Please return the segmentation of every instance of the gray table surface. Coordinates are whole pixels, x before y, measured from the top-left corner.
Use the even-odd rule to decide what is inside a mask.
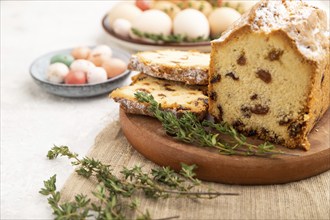
[[[74,151],[84,156],[92,145],[95,137],[102,129],[109,122],[118,118],[118,105],[111,100],[105,95],[93,98],[81,99],[72,99],[59,97],[46,93],[35,84],[29,74],[29,67],[33,60],[42,55],[51,51],[83,45],[111,44],[106,33],[102,29],[101,20],[104,15],[116,2],[112,1],[73,1],[69,2],[61,1],[56,2],[40,1],[35,2],[29,1],[1,1],[1,213],[1,219],[52,219],[51,211],[48,206],[46,197],[40,196],[38,192],[44,181],[54,174],[58,173],[58,186],[61,187],[73,169],[65,159],[51,162],[44,157],[53,145],[68,145]]]

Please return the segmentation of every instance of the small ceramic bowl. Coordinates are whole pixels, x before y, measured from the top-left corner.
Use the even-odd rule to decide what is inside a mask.
[[[52,56],[59,54],[70,54],[73,48],[69,49],[61,50],[49,53],[38,58],[31,64],[30,69],[30,76],[34,79],[35,83],[41,87],[45,91],[59,96],[75,98],[84,97],[89,97],[101,95],[109,92],[115,89],[124,85],[126,79],[129,75],[130,71],[128,70],[119,75],[104,82],[95,84],[87,84],[73,85],[52,83],[46,79],[46,70],[50,64],[50,60]],[[127,64],[131,55],[127,52],[111,46],[113,53],[113,58],[118,58],[122,60]]]
[[[129,37],[124,37],[119,35],[114,32],[110,26],[108,15],[105,15],[102,20],[102,25],[103,29],[107,32],[109,37],[110,37],[111,42],[113,42],[129,50],[136,51],[152,50],[165,49],[191,50],[197,50],[203,52],[210,52],[211,48],[210,43],[210,41],[196,42],[195,44],[194,42],[190,43],[157,43],[145,42],[140,40],[136,40]]]

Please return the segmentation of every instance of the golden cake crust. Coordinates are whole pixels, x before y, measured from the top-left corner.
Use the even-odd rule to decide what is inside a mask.
[[[120,103],[122,108],[128,113],[154,116],[148,109],[148,104],[138,102],[133,94],[139,91],[151,94],[164,110],[173,112],[175,115],[179,116],[186,112],[191,112],[196,115],[199,119],[203,119],[207,115],[208,105],[208,100],[207,96],[203,94],[203,89],[199,86],[189,86],[182,83],[159,79],[141,73],[133,77],[131,85],[114,90],[110,95],[115,101]]]
[[[132,56],[129,63],[128,68],[132,70],[140,71],[146,74],[154,77],[161,78],[169,80],[182,82],[186,84],[193,85],[208,85],[208,75],[210,55],[209,53],[203,53],[195,51],[162,50],[158,50],[156,51],[152,51],[140,52]]]

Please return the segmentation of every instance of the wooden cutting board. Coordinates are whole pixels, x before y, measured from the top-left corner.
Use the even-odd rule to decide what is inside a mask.
[[[286,152],[298,155],[294,156],[277,155],[272,158],[221,155],[212,149],[199,147],[179,142],[165,134],[159,121],[153,118],[146,116],[127,114],[120,108],[120,120],[122,129],[127,139],[134,148],[148,159],[162,166],[168,166],[179,171],[181,162],[188,164],[196,164],[198,167],[196,171],[198,179],[223,183],[248,185],[257,184],[272,184],[285,183],[304,179],[321,173],[330,169],[329,126],[330,110],[324,116],[310,134],[309,138],[311,145],[311,150],[307,151],[296,149],[293,150],[278,146],[278,148]],[[258,143],[259,141],[250,138],[248,141]]]

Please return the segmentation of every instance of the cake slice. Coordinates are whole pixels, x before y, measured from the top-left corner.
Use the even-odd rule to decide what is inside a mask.
[[[203,53],[195,51],[164,50],[158,50],[156,51],[152,51],[140,52],[136,54],[131,57],[128,67],[129,69],[139,71],[151,76],[165,79],[175,81],[184,82],[185,84],[196,85],[208,85],[208,74],[210,57],[210,53]]]
[[[218,39],[211,42],[212,48],[211,52],[209,90],[209,112],[216,120],[228,122],[241,132],[292,148],[301,147],[308,150],[310,145],[307,139],[307,135],[329,107],[329,84],[330,80],[329,65],[329,31],[327,25],[327,17],[324,11],[300,1],[261,1],[253,7],[251,11],[243,16],[227,31]]]
[[[110,95],[115,101],[120,103],[125,112],[135,114],[139,114],[153,116],[153,115],[148,109],[148,104],[138,102],[135,97],[134,94],[139,91],[151,94],[157,102],[161,104],[162,109],[174,112],[178,117],[185,112],[191,112],[196,115],[199,119],[203,119],[206,116],[208,108],[208,97],[204,95],[201,86],[188,86],[182,83],[160,79],[149,76],[141,73],[134,77],[131,85],[114,90]]]

